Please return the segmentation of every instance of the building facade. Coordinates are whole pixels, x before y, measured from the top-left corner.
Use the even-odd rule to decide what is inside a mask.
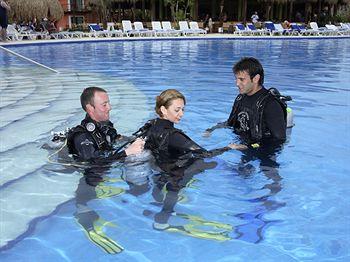
[[[105,23],[109,21],[120,22],[124,19],[135,21],[178,20],[189,19],[199,21],[203,20],[208,15],[215,21],[225,22],[226,21],[235,21],[246,22],[250,21],[253,13],[257,12],[262,21],[270,20],[275,21],[282,21],[286,20],[306,23],[320,16],[321,13],[326,11],[329,16],[335,15],[340,8],[349,8],[350,0],[188,0],[170,1],[161,0],[111,1],[67,0],[59,0],[64,10],[64,16],[61,20],[57,22],[57,27],[61,29],[73,28],[77,25],[89,23]],[[103,2],[105,5],[98,5]]]

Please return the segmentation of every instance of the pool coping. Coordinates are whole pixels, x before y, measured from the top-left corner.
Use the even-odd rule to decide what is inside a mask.
[[[9,42],[0,42],[0,46],[8,46],[37,45],[47,44],[68,43],[96,42],[108,42],[131,41],[149,41],[180,40],[244,40],[302,40],[309,39],[307,40],[318,39],[350,39],[350,35],[331,35],[327,36],[323,35],[317,36],[241,36],[229,34],[208,34],[210,35],[194,36],[188,36],[166,37],[115,37],[93,38],[75,38],[69,39],[29,40]]]

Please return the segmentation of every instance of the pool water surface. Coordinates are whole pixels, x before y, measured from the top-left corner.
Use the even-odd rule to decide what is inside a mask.
[[[348,163],[350,154],[350,42],[346,39],[254,40],[183,40],[102,42],[14,46],[8,48],[61,72],[56,74],[0,50],[1,99],[0,104],[0,202],[0,257],[2,261],[282,261],[348,261],[350,246],[350,213],[348,195],[350,184]],[[265,70],[265,87],[277,87],[282,94],[293,96],[289,106],[293,109],[295,126],[289,132],[288,140],[282,149],[267,161],[252,159],[247,163],[242,163],[242,152],[232,150],[205,162],[216,161],[216,166],[184,179],[177,192],[166,190],[162,181],[146,160],[137,164],[131,159],[101,170],[104,180],[92,186],[86,184],[83,174],[87,168],[72,166],[72,161],[58,157],[62,152],[41,147],[51,139],[51,131],[59,131],[79,124],[84,115],[80,107],[79,96],[84,87],[95,85],[108,90],[112,106],[111,118],[120,133],[130,135],[148,120],[155,117],[154,108],[155,98],[163,89],[176,88],[187,97],[185,116],[178,127],[199,144],[208,149],[224,146],[238,138],[228,129],[219,129],[209,138],[201,136],[204,130],[227,118],[237,93],[231,66],[243,56],[253,56],[260,60]],[[158,228],[168,201],[174,201],[174,210],[166,219],[168,226],[165,230]]]

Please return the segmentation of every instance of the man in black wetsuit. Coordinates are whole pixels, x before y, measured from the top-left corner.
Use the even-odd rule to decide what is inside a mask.
[[[279,143],[278,144],[285,142],[286,136],[286,111],[280,103],[268,90],[263,87],[264,79],[264,71],[262,66],[257,59],[250,57],[243,58],[233,66],[233,70],[236,80],[236,84],[240,92],[235,101],[231,113],[227,121],[220,123],[213,127],[206,130],[205,135],[208,135],[217,128],[224,127],[232,127],[235,133],[239,135],[245,143],[249,145]]]
[[[109,114],[111,107],[107,91],[98,87],[87,87],[83,92],[80,98],[82,107],[87,114],[84,120],[82,120],[81,124],[71,130],[68,135],[67,144],[70,153],[74,155],[79,160],[94,162],[116,160],[131,155],[140,153],[143,149],[144,145],[144,141],[141,139],[137,139],[128,147],[124,150],[119,152],[113,149],[114,142],[122,136],[117,134],[117,130],[113,127],[113,123],[109,119]]]
[[[281,182],[282,178],[279,174],[279,164],[276,160],[279,153],[286,138],[286,107],[268,90],[263,87],[264,79],[264,71],[262,66],[257,59],[249,57],[250,58],[242,58],[239,62],[234,65],[233,70],[236,80],[236,84],[240,93],[235,100],[231,113],[227,121],[218,124],[211,128],[207,129],[204,135],[209,136],[216,128],[231,127],[241,140],[248,145],[248,150],[243,151],[240,162],[237,167],[237,173],[243,177],[248,177],[255,173],[254,160],[259,160],[260,172],[264,174],[268,181],[262,188],[270,191],[263,196],[252,200],[256,203],[260,203],[259,208],[255,208],[258,212],[241,213],[238,216],[245,221],[242,225],[234,227],[239,239],[257,243],[262,240],[264,229],[268,224],[263,218],[265,214],[273,211],[283,206],[283,202],[276,201],[273,197],[282,190]],[[256,234],[252,234],[255,230]]]

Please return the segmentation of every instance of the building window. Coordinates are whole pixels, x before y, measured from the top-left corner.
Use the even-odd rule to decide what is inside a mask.
[[[78,25],[80,25],[84,23],[84,17],[82,16],[70,16],[69,23],[69,28],[72,28],[73,24],[74,26],[75,28]]]
[[[83,11],[84,9],[84,0],[69,0],[68,3],[69,1],[68,11]]]

